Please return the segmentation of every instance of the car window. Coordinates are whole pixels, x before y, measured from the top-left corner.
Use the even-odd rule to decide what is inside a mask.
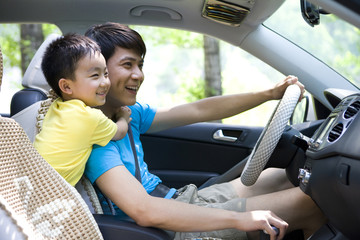
[[[138,94],[138,101],[145,102],[160,107],[184,103],[195,99],[191,94],[196,94],[196,90],[201,88],[201,82],[204,81],[204,56],[202,44],[203,35],[177,30],[151,27],[137,26],[131,26],[135,29],[142,35],[147,46],[147,51],[143,70],[145,74],[145,80]],[[239,48],[223,41],[220,42],[222,88],[224,94],[230,94],[253,91],[258,91],[268,87],[271,87],[284,78],[281,73]],[[239,115],[223,120],[223,123],[253,126],[265,126],[278,101],[271,101]],[[179,39],[180,34],[184,36]]]
[[[3,56],[3,64],[4,64],[2,85],[0,95],[0,114],[10,114],[10,104],[12,96],[18,91],[23,88],[21,84],[23,74],[21,68],[21,56],[20,43],[21,39],[20,28],[21,24],[0,24],[0,46],[2,50]],[[42,31],[44,39],[48,34],[54,33],[61,34],[61,32],[57,26],[50,24],[42,24]],[[32,44],[28,41],[22,41],[26,44]],[[32,55],[30,54],[29,58],[31,59]]]
[[[320,14],[320,24],[312,27],[304,21],[301,13],[301,9],[299,1],[287,1],[263,24],[293,42],[322,61],[335,70],[359,88],[360,84],[360,30],[352,25],[344,21],[332,14]]]
[[[203,37],[201,34],[165,28],[138,26],[131,26],[141,34],[147,46],[147,52],[144,65],[145,80],[138,94],[138,101],[150,104],[157,107],[162,107],[194,101],[199,97],[197,93],[203,91],[204,69]],[[273,86],[285,77],[282,74],[263,62],[237,47],[220,40],[220,49],[222,88],[222,94],[230,94],[261,90]],[[3,48],[5,65],[2,91],[0,95],[1,106],[0,113],[10,113],[10,103],[12,95],[22,88],[21,84],[22,74],[18,64],[6,64],[11,56],[7,50],[13,53],[20,54],[18,43],[19,39],[19,24],[9,24],[0,26],[6,33],[11,27],[14,40],[12,49],[6,46],[10,43],[10,38],[0,37],[0,44]],[[265,126],[278,101],[270,101],[239,115],[223,120],[222,123],[252,126]],[[61,34],[57,28],[47,27],[46,35],[54,31]],[[13,62],[20,61],[19,56]]]

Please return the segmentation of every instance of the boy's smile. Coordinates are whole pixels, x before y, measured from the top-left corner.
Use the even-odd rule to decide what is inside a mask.
[[[100,53],[96,52],[95,54],[89,54],[79,60],[75,72],[75,78],[73,81],[69,81],[69,85],[71,90],[71,94],[67,95],[72,99],[79,99],[83,101],[86,105],[94,107],[103,105],[106,100],[106,96],[109,90],[110,86],[110,82],[108,76],[105,59]]]

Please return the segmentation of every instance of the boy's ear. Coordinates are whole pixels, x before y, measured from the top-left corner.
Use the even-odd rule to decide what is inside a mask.
[[[71,83],[72,81],[68,79],[62,78],[61,78],[58,83],[59,85],[60,90],[64,93],[67,94],[72,94]]]

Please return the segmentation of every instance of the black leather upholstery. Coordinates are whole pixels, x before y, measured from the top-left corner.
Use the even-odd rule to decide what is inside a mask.
[[[125,221],[123,217],[110,215],[94,214],[94,217],[96,221],[105,240],[120,240],[124,239],[149,240],[169,240],[174,238],[173,233],[164,231],[160,229],[148,227],[142,227],[138,225],[130,219]]]
[[[16,92],[13,96],[11,101],[10,112],[10,116],[12,116],[31,105],[36,102],[47,99],[47,95],[41,90],[32,88],[25,88],[20,91]]]

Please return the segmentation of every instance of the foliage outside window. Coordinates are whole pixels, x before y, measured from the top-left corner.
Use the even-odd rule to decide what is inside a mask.
[[[360,29],[344,21],[332,14],[320,15],[320,24],[312,27],[305,23],[300,13],[300,5],[298,1],[286,1],[276,13],[264,23],[265,25],[279,33],[307,51],[320,59],[358,87],[360,87]],[[289,29],[295,29],[290,32]]]
[[[137,100],[161,107],[193,101],[204,97],[204,65],[202,43],[202,35],[178,30],[138,26],[132,26],[143,36],[148,48],[144,66],[145,80]],[[220,41],[222,87],[223,94],[229,94],[261,90],[272,86],[284,77],[280,73],[238,48],[229,44]],[[0,43],[5,53],[4,63],[6,61],[3,91],[0,95],[2,106],[1,113],[8,112],[11,96],[21,88],[20,54],[19,43],[19,24],[0,26],[1,36]],[[265,125],[276,105],[276,101],[272,101],[234,117],[224,120],[223,123],[261,126]],[[44,37],[53,32],[61,33],[55,26],[44,24],[43,29]],[[4,96],[8,99],[3,100]]]

